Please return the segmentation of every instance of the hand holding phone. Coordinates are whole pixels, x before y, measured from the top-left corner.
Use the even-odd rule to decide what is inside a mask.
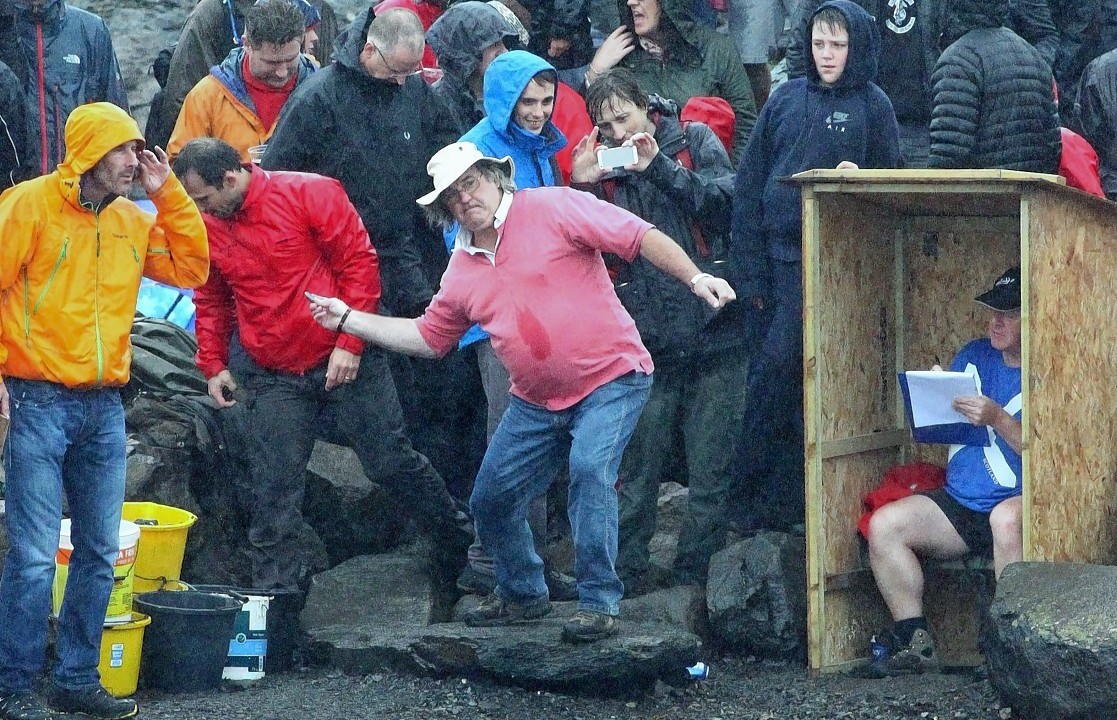
[[[608,170],[614,169],[636,164],[639,158],[636,146],[628,145],[612,148],[602,148],[598,149],[598,164],[600,168]]]

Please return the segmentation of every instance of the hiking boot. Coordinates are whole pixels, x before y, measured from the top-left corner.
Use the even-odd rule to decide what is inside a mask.
[[[6,692],[0,693],[0,720],[53,720],[55,716],[33,693],[26,691],[22,692]]]
[[[136,716],[138,712],[138,707],[135,701],[130,699],[119,699],[112,696],[101,686],[77,690],[64,689],[55,685],[50,690],[47,697],[50,708],[60,712],[79,715],[100,720],[122,720]]]
[[[919,629],[913,633],[910,643],[903,645],[891,630],[886,630],[873,636],[870,641],[871,662],[856,672],[859,677],[879,678],[918,674],[929,672],[939,672],[941,668],[931,635],[927,630]]]
[[[619,621],[617,617],[597,612],[585,610],[578,610],[569,620],[564,623],[562,630],[562,641],[570,643],[585,643],[597,641],[616,634],[619,630]]]
[[[465,624],[474,627],[502,626],[524,621],[539,619],[550,613],[551,609],[551,604],[548,598],[543,598],[524,603],[514,603],[506,601],[493,592],[481,601],[478,607],[466,613],[464,619]]]
[[[484,597],[493,593],[495,589],[496,583],[495,575],[483,573],[477,570],[472,566],[467,566],[459,575],[456,581],[456,587],[463,592]]]
[[[559,571],[550,569],[545,569],[545,579],[551,599],[555,601],[573,601],[578,600],[578,595],[577,582],[575,578]]]

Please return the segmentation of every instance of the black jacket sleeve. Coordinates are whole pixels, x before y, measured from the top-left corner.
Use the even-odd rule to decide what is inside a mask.
[[[729,232],[733,194],[733,169],[724,147],[714,133],[703,124],[691,124],[685,130],[694,169],[688,169],[661,151],[651,162],[645,172],[648,178],[690,216],[701,223],[702,227],[718,233]]]

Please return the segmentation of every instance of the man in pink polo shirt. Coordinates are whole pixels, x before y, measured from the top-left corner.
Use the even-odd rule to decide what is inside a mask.
[[[465,620],[472,626],[502,625],[544,617],[551,609],[541,558],[535,552],[526,517],[530,502],[544,491],[569,460],[569,516],[574,538],[579,600],[577,613],[563,625],[562,638],[569,642],[589,642],[616,634],[623,586],[614,569],[617,547],[617,470],[651,386],[652,362],[631,318],[618,300],[601,255],[607,251],[632,262],[638,255],[682,282],[717,309],[736,298],[727,282],[700,271],[675,241],[631,213],[579,191],[557,186],[515,192],[512,160],[485,157],[472,143],[458,142],[437,152],[427,165],[435,189],[418,200],[432,221],[447,226],[456,220],[461,226],[440,291],[420,319],[390,318],[354,311],[339,299],[309,296],[316,321],[395,351],[427,358],[446,354],[474,322],[490,333],[494,351],[510,373],[512,398],[486,453],[470,502],[481,541],[494,556],[497,587]]]

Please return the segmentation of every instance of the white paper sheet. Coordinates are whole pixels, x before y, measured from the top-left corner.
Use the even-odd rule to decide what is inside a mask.
[[[965,417],[953,409],[951,404],[954,398],[962,396],[973,397],[980,395],[975,376],[960,372],[938,371],[905,371],[911,404],[912,418],[915,427],[969,422]]]

